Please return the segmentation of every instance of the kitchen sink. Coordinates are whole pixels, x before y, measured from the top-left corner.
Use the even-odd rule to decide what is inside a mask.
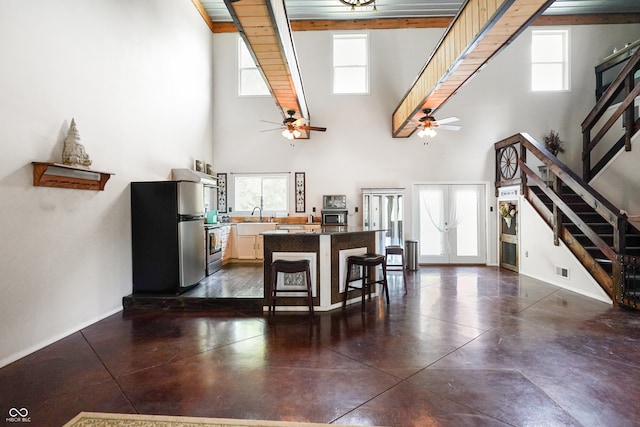
[[[237,223],[236,227],[236,231],[237,235],[257,235],[263,232],[267,231],[276,230],[277,226],[277,223],[267,222],[245,222],[241,223]]]

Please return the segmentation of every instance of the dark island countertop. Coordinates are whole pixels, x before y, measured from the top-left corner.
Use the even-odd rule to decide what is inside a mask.
[[[302,231],[298,230],[292,232],[289,230],[272,230],[259,233],[265,236],[270,235],[335,235],[350,234],[374,232],[379,232],[386,231],[385,229],[369,227],[353,226],[327,226],[317,229],[306,230]]]

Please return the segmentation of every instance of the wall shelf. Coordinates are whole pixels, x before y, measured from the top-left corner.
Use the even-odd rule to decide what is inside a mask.
[[[84,169],[58,163],[42,162],[32,162],[34,168],[33,175],[33,186],[39,186],[103,191],[106,183],[113,174],[112,173],[96,171],[88,169]]]

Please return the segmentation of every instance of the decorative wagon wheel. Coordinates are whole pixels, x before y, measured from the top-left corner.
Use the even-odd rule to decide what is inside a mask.
[[[506,146],[501,152],[499,161],[500,173],[502,178],[506,180],[510,180],[514,178],[516,174],[518,167],[518,154],[516,149],[512,146]]]

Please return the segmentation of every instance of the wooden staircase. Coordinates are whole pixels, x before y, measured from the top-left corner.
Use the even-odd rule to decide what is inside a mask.
[[[589,206],[574,190],[564,187],[560,195],[561,199],[579,216],[584,223],[606,243],[608,247],[614,250],[614,231],[612,226],[594,209]],[[609,276],[613,274],[612,269],[612,263],[607,257],[580,228],[568,219],[566,215],[562,215],[562,226],[580,245],[593,261],[599,265]],[[624,254],[640,258],[640,231],[627,223],[625,234]],[[534,193],[551,213],[554,204],[539,186],[530,186],[529,191]]]
[[[520,133],[494,144],[496,159],[496,197],[500,186],[520,185],[522,194],[552,229],[556,246],[562,240],[565,244],[614,302],[626,307],[640,309],[640,232],[629,224],[626,214],[589,186],[588,182],[608,165],[623,148],[629,152],[632,147],[632,140],[640,130],[640,119],[635,112],[636,98],[640,97],[640,79],[636,76],[640,70],[640,47],[625,54],[626,64],[598,100],[595,106],[582,124],[583,140],[583,163],[582,178],[577,175],[528,134]],[[528,163],[528,157],[538,158],[547,173],[544,181],[534,170],[534,166]],[[607,135],[621,121],[625,134],[617,141],[608,141]],[[599,160],[593,158],[595,147],[604,154]]]
[[[528,134],[519,133],[495,144],[496,156],[496,197],[499,187],[519,185],[522,194],[554,232],[554,244],[559,245],[561,240],[613,301],[624,306],[640,309],[640,232],[629,225],[626,215],[608,201]],[[547,170],[548,176],[544,181],[534,170],[530,162],[535,156]],[[509,158],[513,163],[513,153],[517,153],[516,158],[517,167],[515,172],[504,176],[504,159]]]

